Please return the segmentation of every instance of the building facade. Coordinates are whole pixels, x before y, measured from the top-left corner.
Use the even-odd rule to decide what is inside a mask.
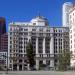
[[[7,68],[7,52],[0,52],[0,68],[2,68],[4,70],[8,69]]]
[[[73,56],[72,57],[70,62],[72,67],[75,67],[75,6],[70,10],[69,15],[69,24],[70,28],[69,26],[70,32],[69,31],[70,42],[70,51],[71,51]]]
[[[71,2],[67,2],[63,4],[62,9],[62,23],[63,27],[69,27],[69,11],[73,6],[74,4]]]
[[[7,52],[8,50],[8,34],[7,33],[3,33],[5,34],[1,35],[1,49],[3,52]]]
[[[3,64],[4,66],[1,68],[6,69],[7,69],[7,60],[8,56],[7,58],[8,48],[8,35],[9,34],[5,33],[1,35],[1,49],[0,54],[0,58],[1,66]],[[3,62],[3,63],[2,63],[2,62]]]
[[[50,27],[48,24],[48,20],[45,18],[41,16],[37,16],[37,17],[33,19],[29,22],[14,22],[9,24],[8,39],[8,57],[9,57],[8,61],[8,65],[9,69],[14,70],[26,70],[27,68],[27,64],[26,49],[27,44],[29,40],[32,40],[33,50],[34,50],[36,55],[35,56],[35,66],[37,70],[40,69],[40,65],[42,64],[46,64],[46,65],[49,69],[53,69],[57,68],[58,62],[57,54],[58,55],[60,53],[62,53],[62,50],[66,50],[67,49],[68,51],[69,47],[69,40],[68,42],[69,38],[69,32],[68,34],[69,30],[68,27]]]
[[[4,17],[0,17],[0,51],[2,51],[1,48],[1,35],[5,33],[6,33],[6,25],[5,18]]]

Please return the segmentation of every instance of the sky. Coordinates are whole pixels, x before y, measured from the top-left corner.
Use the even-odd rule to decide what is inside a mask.
[[[48,19],[50,27],[51,26],[62,26],[62,6],[64,2],[74,2],[75,4],[75,0],[0,0],[0,17],[5,17],[6,21],[7,30],[8,30],[8,26],[10,22],[18,22],[18,21],[22,22],[23,21],[24,22],[29,21],[33,18],[39,15],[40,12],[40,15],[46,17]]]

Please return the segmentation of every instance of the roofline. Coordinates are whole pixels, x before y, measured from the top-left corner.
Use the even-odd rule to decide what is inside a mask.
[[[70,9],[69,14],[73,11],[75,10],[75,6],[74,4],[73,8]]]

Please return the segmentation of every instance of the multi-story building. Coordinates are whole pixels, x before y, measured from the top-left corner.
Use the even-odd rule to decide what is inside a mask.
[[[70,44],[70,52],[71,50],[73,57],[72,55],[71,61],[72,62],[70,62],[72,67],[75,67],[75,6],[70,10],[69,15],[69,25],[70,33],[69,31]]]
[[[68,34],[69,30],[68,27],[50,27],[48,24],[48,20],[45,18],[41,16],[37,16],[37,17],[33,19],[29,22],[13,22],[9,24],[8,37],[8,58],[9,56],[8,64],[9,69],[14,70],[25,70],[26,68],[27,62],[26,51],[26,47],[29,40],[33,40],[32,41],[33,48],[36,54],[35,59],[35,63],[36,69],[40,69],[39,68],[41,64],[47,64],[45,65],[51,69],[53,69],[57,67],[58,63],[57,55],[60,53],[62,53],[62,50],[67,50],[65,49],[69,50],[69,40],[68,42],[69,38],[69,32]]]
[[[8,69],[7,68],[7,52],[0,52],[0,67],[4,70]]]
[[[0,52],[1,50],[1,35],[5,33],[6,33],[6,25],[5,18],[4,17],[0,17]]]
[[[8,51],[8,34],[6,32],[5,34],[1,35],[1,51],[6,52]]]
[[[1,36],[1,45],[0,58],[1,58],[0,61],[1,62],[5,61],[3,62],[5,63],[0,63],[2,66],[2,64],[5,65],[1,68],[5,69],[3,68],[7,69],[7,61],[8,55],[7,57],[8,49],[8,34],[6,33],[2,35]]]
[[[63,27],[69,27],[69,10],[72,8],[74,4],[71,2],[67,2],[63,4],[62,11],[62,23]]]
[[[0,17],[0,65],[3,69],[6,69],[7,68],[7,58],[6,57],[7,57],[7,51],[8,51],[8,36],[6,32],[6,22],[5,22],[5,18],[4,17]],[[1,65],[3,65],[1,66]],[[3,67],[2,66],[3,66]]]

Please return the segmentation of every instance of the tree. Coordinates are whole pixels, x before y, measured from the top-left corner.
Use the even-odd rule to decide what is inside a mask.
[[[70,60],[71,52],[70,52],[66,50],[62,50],[64,51],[60,54],[59,55],[58,57],[59,61],[58,70],[64,71],[67,70],[67,69],[70,65]]]
[[[34,59],[35,55],[33,48],[32,42],[29,40],[29,42],[28,42],[26,51],[27,53],[27,57],[30,69],[34,67],[35,63]]]

